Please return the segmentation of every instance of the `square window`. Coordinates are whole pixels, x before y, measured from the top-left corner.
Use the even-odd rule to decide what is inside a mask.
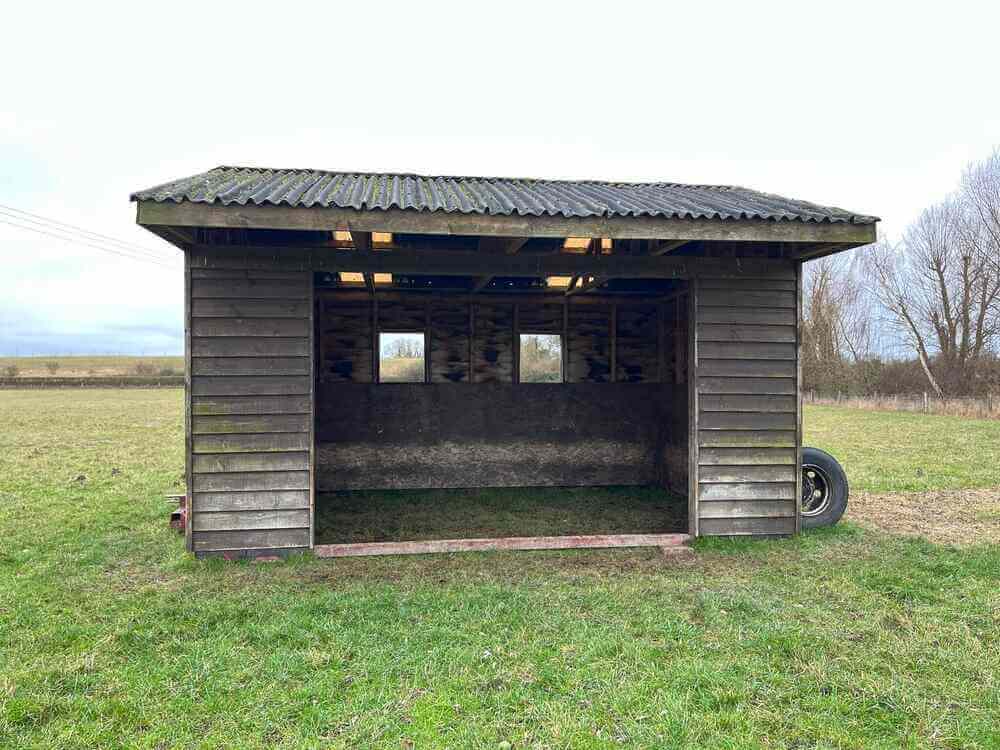
[[[562,362],[562,336],[557,334],[520,334],[519,380],[523,383],[559,383],[563,381]]]
[[[425,333],[401,333],[381,332],[379,336],[379,382],[425,383]]]

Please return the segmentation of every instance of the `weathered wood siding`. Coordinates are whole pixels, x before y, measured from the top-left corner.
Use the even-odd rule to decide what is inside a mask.
[[[187,390],[189,429],[189,490],[192,497],[189,546],[197,554],[301,549],[311,547],[313,434],[313,287],[311,271],[285,269],[276,262],[274,269],[262,268],[258,258],[252,269],[243,266],[237,258],[194,253],[188,256],[189,385]]]
[[[321,383],[317,395],[317,486],[320,491],[355,489],[397,489],[531,486],[656,485],[660,478],[657,445],[666,406],[657,384],[449,384],[363,384]]]
[[[798,271],[790,265],[776,264],[776,270],[765,277],[744,279],[698,278],[695,287],[695,334],[697,425],[696,477],[692,482],[698,497],[696,524],[700,535],[792,534],[797,528],[798,428],[801,407],[798,396]]]
[[[613,303],[586,299],[562,303],[483,299],[413,298],[369,299],[353,293],[320,292],[317,305],[320,359],[317,396],[317,485],[321,489],[452,487],[666,483],[669,474],[685,469],[669,485],[683,487],[687,464],[666,466],[665,440],[676,427],[686,433],[686,416],[672,414],[678,403],[673,392],[687,388],[683,378],[678,386],[672,340],[663,329],[672,303],[644,300]],[[374,383],[373,359],[377,331],[425,331],[427,335],[429,382],[424,384]],[[519,333],[563,334],[565,384],[518,384],[516,378]]]

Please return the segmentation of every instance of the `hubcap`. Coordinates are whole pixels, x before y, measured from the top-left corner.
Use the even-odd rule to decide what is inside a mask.
[[[802,484],[801,515],[806,516],[815,516],[824,512],[828,507],[830,500],[830,483],[827,475],[820,467],[808,464],[802,464]]]

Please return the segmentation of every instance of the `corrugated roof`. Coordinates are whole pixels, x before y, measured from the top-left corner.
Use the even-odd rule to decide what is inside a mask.
[[[370,211],[394,209],[472,214],[579,217],[640,217],[737,220],[758,219],[829,223],[873,224],[878,218],[735,186],[715,185],[689,185],[667,182],[648,183],[473,177],[425,176],[410,174],[367,173],[298,169],[268,169],[224,166],[132,194],[135,201],[215,203],[225,205],[285,205],[295,207],[335,207]]]

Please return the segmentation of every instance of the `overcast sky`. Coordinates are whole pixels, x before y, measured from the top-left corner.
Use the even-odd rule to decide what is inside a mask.
[[[997,39],[1000,11],[989,3],[649,3],[544,3],[526,3],[216,3],[18,3],[6,8],[0,39],[0,205],[27,210],[160,251],[176,268],[171,270],[0,225],[0,354],[95,352],[177,353],[182,350],[180,253],[136,226],[129,192],[222,164],[453,174],[732,183],[883,216],[882,233],[893,238],[924,207],[953,189],[967,161],[986,157],[1000,142]]]

